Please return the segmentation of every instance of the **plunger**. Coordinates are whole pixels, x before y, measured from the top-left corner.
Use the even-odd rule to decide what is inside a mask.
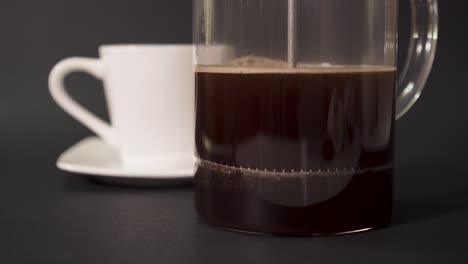
[[[204,0],[205,19],[204,23],[205,31],[205,43],[207,46],[213,43],[213,36],[214,16],[214,4],[213,0]]]
[[[289,68],[295,68],[297,63],[297,56],[296,58],[297,52],[297,0],[288,0],[288,64]]]

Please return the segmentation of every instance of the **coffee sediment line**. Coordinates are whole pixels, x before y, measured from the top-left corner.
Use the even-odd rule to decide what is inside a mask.
[[[307,176],[329,176],[338,175],[344,173],[365,173],[370,171],[374,171],[374,172],[391,169],[394,165],[393,162],[389,162],[382,164],[378,164],[370,166],[362,167],[358,166],[349,168],[328,168],[306,169],[274,169],[258,168],[246,166],[232,166],[227,164],[223,164],[207,160],[199,159],[197,162],[197,166],[201,166],[214,171],[224,171],[230,174],[236,171],[239,171],[244,174],[254,174],[258,176],[284,176],[288,177]]]

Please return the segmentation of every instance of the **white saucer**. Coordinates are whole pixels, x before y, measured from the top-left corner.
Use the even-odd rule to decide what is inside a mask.
[[[172,169],[159,169],[156,167],[145,166],[131,167],[122,163],[116,150],[111,147],[99,138],[95,137],[89,137],[77,143],[62,154],[57,161],[57,167],[64,171],[92,176],[108,181],[113,179],[123,183],[126,180],[136,180],[140,179],[144,181],[152,180],[169,181],[184,181],[193,179],[195,170],[195,161],[189,165],[182,168]]]

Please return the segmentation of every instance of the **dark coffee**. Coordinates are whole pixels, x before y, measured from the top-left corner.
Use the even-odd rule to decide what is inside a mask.
[[[196,193],[196,205],[199,215],[209,223],[228,228],[246,231],[293,235],[310,234],[332,234],[356,231],[383,226],[389,223],[392,205],[392,195],[395,68],[366,66],[360,67],[329,66],[325,67],[302,66],[298,69],[275,69],[199,66],[196,75],[196,144],[199,157],[199,166],[195,177]]]

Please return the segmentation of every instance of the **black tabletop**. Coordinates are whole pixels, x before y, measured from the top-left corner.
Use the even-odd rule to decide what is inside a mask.
[[[322,263],[468,263],[468,177],[466,167],[468,163],[468,113],[466,103],[468,96],[465,79],[468,68],[466,63],[468,42],[466,35],[465,1],[445,1],[441,3],[441,29],[439,49],[433,73],[419,102],[397,125],[394,213],[392,224],[387,228],[359,234],[330,237],[281,237],[248,235],[223,230],[203,224],[197,217],[193,207],[193,190],[190,184],[183,186],[143,188],[116,186],[93,181],[84,176],[65,173],[54,167],[59,154],[90,133],[56,106],[47,92],[47,73],[59,59],[73,55],[96,56],[98,44],[121,42],[190,42],[190,6],[184,0],[162,1],[109,1],[33,1],[17,0],[0,9],[0,53],[0,172],[0,263]],[[69,80],[71,93],[86,106],[105,118],[106,110],[100,83],[85,75],[73,75]],[[408,14],[403,6],[402,15]]]
[[[171,187],[149,188],[133,188],[108,185],[90,180],[83,176],[64,173],[57,170],[52,163],[39,162],[33,163],[20,162],[9,165],[3,174],[3,182],[0,186],[0,205],[2,209],[0,221],[0,258],[7,263],[220,263],[309,263],[318,261],[322,263],[338,263],[351,261],[355,263],[466,263],[468,256],[466,249],[468,241],[468,178],[462,165],[444,160],[421,161],[422,149],[416,159],[409,157],[397,162],[395,204],[393,222],[389,227],[371,232],[333,237],[310,237],[298,238],[249,235],[227,231],[206,225],[197,218],[193,206],[193,191],[191,185]],[[399,147],[398,155],[403,156],[414,147]]]

